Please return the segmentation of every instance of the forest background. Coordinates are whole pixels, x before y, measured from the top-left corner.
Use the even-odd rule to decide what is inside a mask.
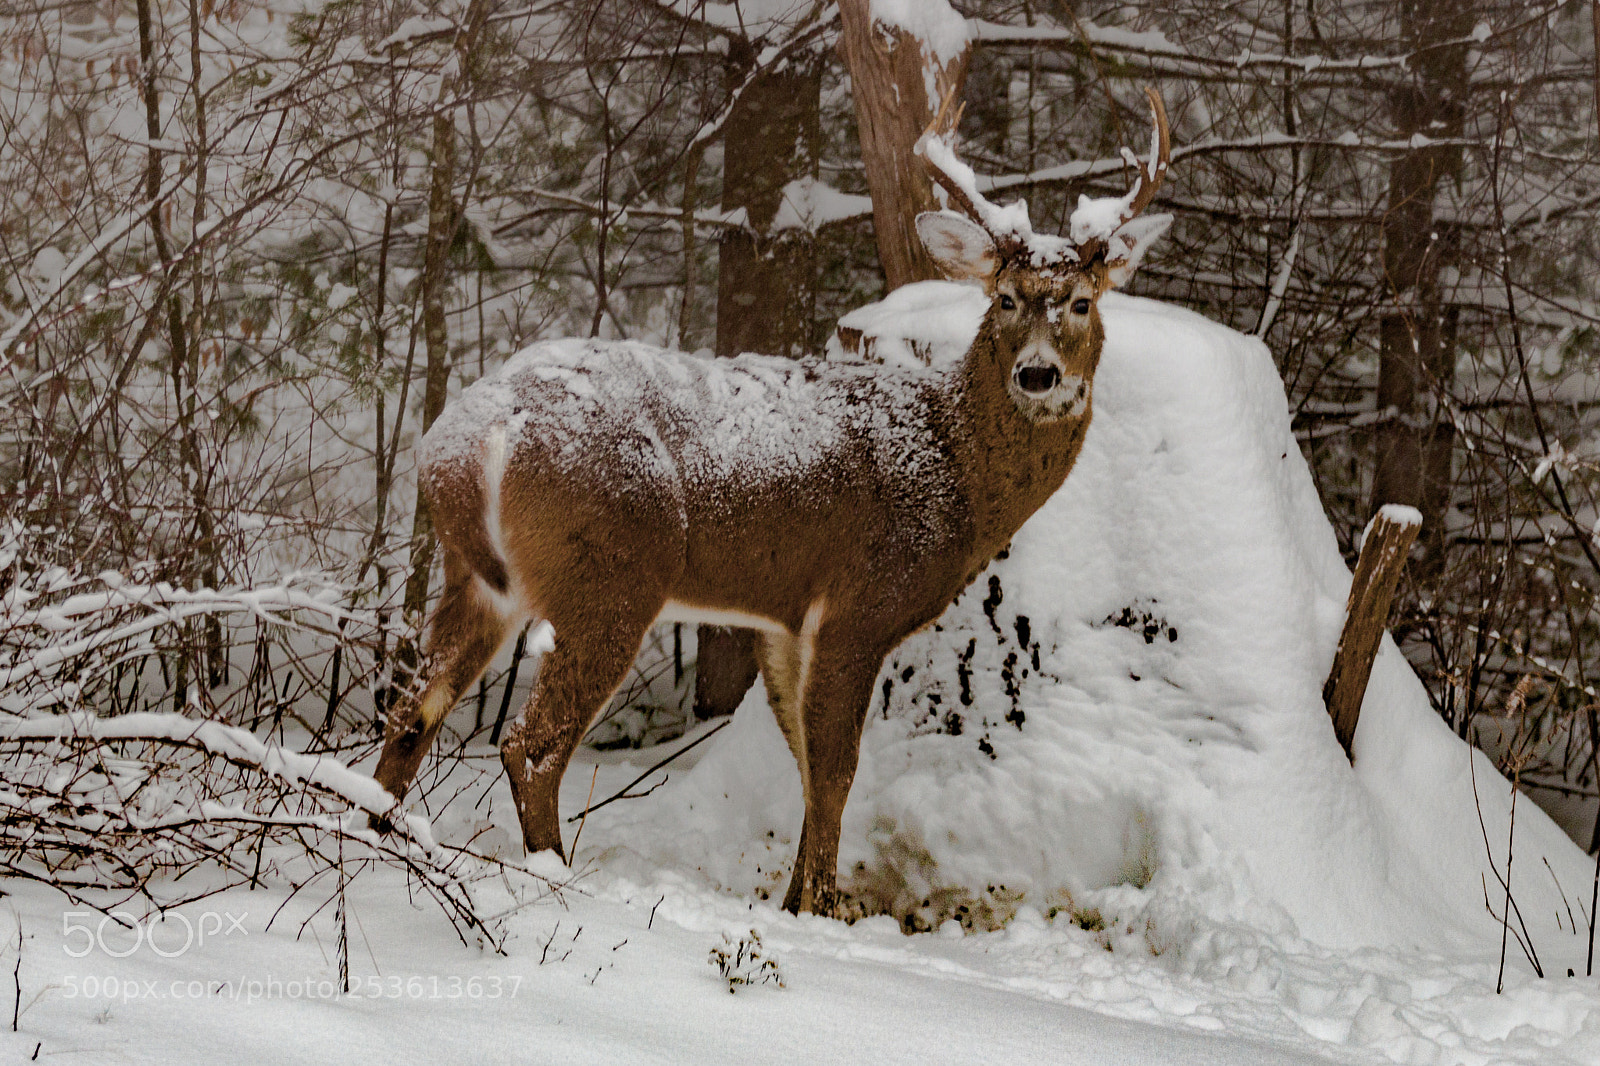
[[[1148,135],[1143,87],[1157,88],[1172,119],[1174,164],[1154,207],[1178,218],[1133,287],[1265,339],[1286,383],[1297,436],[1341,545],[1353,560],[1365,522],[1385,502],[1417,506],[1425,520],[1398,598],[1392,631],[1447,724],[1482,747],[1591,851],[1600,845],[1600,624],[1600,292],[1599,4],[1425,0],[1102,3],[1049,0],[838,0],[548,0],[532,3],[110,1],[0,4],[0,708],[10,713],[177,711],[352,758],[373,749],[384,712],[414,672],[436,565],[429,512],[416,503],[411,450],[450,397],[521,346],[546,336],[626,337],[710,353],[820,354],[842,313],[933,272],[907,222],[936,201],[907,151],[946,89],[965,100],[961,148],[992,200],[1026,197],[1036,229],[1059,232],[1080,195],[1119,194],[1129,182],[1118,148]],[[594,739],[635,747],[679,736],[694,720],[731,712],[754,673],[738,631],[656,632]],[[528,678],[520,645],[485,677],[456,741],[496,732]]]

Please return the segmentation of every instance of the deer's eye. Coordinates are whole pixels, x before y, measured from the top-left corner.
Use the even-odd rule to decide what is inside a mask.
[[[1004,310],[1010,311],[1016,309],[1016,304],[1013,298],[1008,295],[1002,294],[999,301],[1000,307]]]
[[[1089,313],[1090,309],[1090,301],[1086,298],[1081,298],[1072,303],[1072,313],[1080,315],[1085,315]]]

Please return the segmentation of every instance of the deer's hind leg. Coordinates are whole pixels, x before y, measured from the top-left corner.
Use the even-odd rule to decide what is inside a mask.
[[[504,642],[517,619],[504,615],[483,589],[463,557],[447,548],[444,560],[446,586],[432,620],[423,667],[413,687],[395,705],[386,722],[384,745],[374,777],[397,799],[403,798],[443,723],[462,693],[475,682]]]
[[[508,776],[528,854],[552,848],[565,860],[559,820],[559,788],[569,761],[586,731],[623,680],[665,598],[643,597],[648,603],[641,607],[637,590],[595,590],[587,594],[585,610],[550,614],[556,646],[543,658],[534,689],[521,715],[508,731],[501,747],[501,759]]]

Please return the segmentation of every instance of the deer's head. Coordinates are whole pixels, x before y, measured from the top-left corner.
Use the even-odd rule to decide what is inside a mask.
[[[1081,197],[1066,237],[1033,233],[1024,201],[998,207],[978,194],[974,172],[955,157],[952,140],[961,113],[948,96],[917,147],[932,177],[945,191],[952,210],[921,213],[915,222],[923,244],[948,279],[981,282],[991,302],[978,339],[997,361],[1012,400],[1026,417],[1038,423],[1081,417],[1089,408],[1091,384],[1105,338],[1097,303],[1102,293],[1131,279],[1144,252],[1170,225],[1171,215],[1141,216],[1163,179],[1170,157],[1169,131],[1163,104],[1154,90],[1147,90],[1154,121],[1149,163],[1142,163],[1125,147],[1122,156],[1138,170],[1134,185],[1124,197],[1096,200]]]

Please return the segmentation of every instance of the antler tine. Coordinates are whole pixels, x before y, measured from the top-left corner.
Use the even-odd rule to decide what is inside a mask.
[[[1142,162],[1128,146],[1121,149],[1122,158],[1136,169],[1138,175],[1134,185],[1126,195],[1126,202],[1116,212],[1112,232],[1138,216],[1149,206],[1162,182],[1170,160],[1170,132],[1163,102],[1155,90],[1147,87],[1145,91],[1153,116],[1153,129],[1149,164]],[[1080,240],[1076,252],[1084,262],[1106,255],[1110,232],[1104,232]]]
[[[926,132],[942,136],[948,135],[953,137],[964,114],[965,101],[957,101],[955,91],[949,91],[942,98],[938,109]]]
[[[965,102],[956,100],[956,93],[952,90],[944,95],[936,113],[924,132],[923,138],[935,138],[946,142],[954,152],[954,137],[965,108]],[[930,177],[946,191],[950,203],[957,207],[973,221],[981,226],[985,225],[983,215],[978,207],[954,178],[924,153],[918,152],[920,157]]]
[[[923,163],[931,178],[944,189],[952,206],[958,207],[967,217],[987,230],[987,226],[980,210],[973,201],[961,187],[944,169],[923,156]]]
[[[1144,211],[1152,201],[1164,178],[1170,159],[1170,133],[1167,116],[1161,96],[1152,88],[1147,87],[1145,91],[1152,111],[1154,124],[1151,157],[1148,165],[1140,162],[1130,149],[1123,147],[1122,154],[1138,169],[1139,181],[1137,189],[1127,208],[1122,214],[1124,222],[1131,220]]]
[[[946,159],[930,157],[925,145],[930,141],[939,141],[949,152],[949,159],[970,177],[972,172],[955,158],[954,147],[955,133],[965,107],[952,92],[945,95],[933,120],[922,135],[917,152],[932,180],[945,190],[950,205],[958,209],[993,238],[1001,258],[1025,254],[1028,250],[1025,240],[1015,233],[996,230],[992,217],[1000,210],[983,198],[971,183],[964,183],[961,177],[946,169]]]

